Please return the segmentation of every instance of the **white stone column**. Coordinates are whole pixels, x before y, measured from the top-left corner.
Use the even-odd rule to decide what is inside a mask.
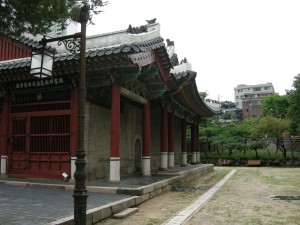
[[[200,164],[200,152],[199,151],[195,152],[197,153],[196,156],[196,160],[197,164]]]
[[[196,164],[197,162],[197,153],[196,152],[192,152],[192,164]]]
[[[120,181],[120,157],[111,157],[110,160],[110,175],[109,180],[112,181]]]
[[[168,168],[168,152],[161,152],[161,164],[160,169],[163,170],[167,170]]]
[[[174,152],[169,152],[168,157],[168,162],[169,168],[173,168],[174,166]]]
[[[71,180],[74,180],[74,174],[76,170],[76,166],[75,163],[77,159],[77,157],[71,157]]]
[[[1,176],[5,176],[7,173],[7,158],[9,158],[5,155],[1,155]]]
[[[142,176],[151,176],[151,169],[150,169],[151,167],[150,156],[143,156],[142,159]]]
[[[182,152],[182,166],[186,166],[187,164],[187,152]]]

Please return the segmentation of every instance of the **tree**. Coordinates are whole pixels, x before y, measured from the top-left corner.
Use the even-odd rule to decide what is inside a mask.
[[[211,149],[211,141],[212,137],[213,137],[218,133],[219,129],[216,127],[204,127],[206,128],[200,127],[199,135],[203,137],[202,138],[208,145],[208,150],[210,153]],[[205,150],[204,153],[206,154]],[[219,154],[219,151],[218,152]]]
[[[69,12],[72,7],[76,2],[76,0],[32,0],[28,1],[16,0],[0,0],[0,35],[4,36],[8,36],[15,37],[19,36],[25,32],[33,34],[31,35],[43,34],[47,33],[49,29],[53,23],[58,23],[66,20],[69,16]],[[97,10],[97,8],[105,5],[108,3],[101,0],[92,0],[91,2],[95,8],[93,12],[98,15],[101,11]]]
[[[286,158],[286,156],[287,150],[284,142],[284,138],[287,136],[288,130],[289,130],[291,121],[288,119],[279,119],[274,117],[268,116],[264,117],[260,117],[255,119],[251,131],[251,136],[258,139],[261,138],[269,138],[271,142],[273,142],[282,153],[284,158]]]
[[[208,93],[204,91],[205,92],[199,92],[200,97],[204,100],[208,95]]]
[[[221,127],[220,129],[215,136],[212,137],[212,143],[217,146],[219,146],[228,150],[228,156],[230,156],[231,155],[233,150],[236,149],[240,151],[246,149],[249,132],[244,126],[239,125],[232,123],[231,124]]]
[[[288,96],[284,95],[285,96],[281,96],[277,94],[272,95],[267,97],[264,97],[262,103],[263,116],[272,116],[278,118],[284,119],[288,117],[288,109],[289,105]]]
[[[250,143],[249,142],[249,146],[248,144],[250,150],[254,150],[256,155],[256,159],[258,159],[258,149],[262,149],[266,147],[266,144],[264,142],[258,141],[254,141]]]
[[[287,92],[289,104],[288,112],[289,116],[291,119],[291,133],[295,135],[299,135],[300,133],[300,74],[298,74],[298,75],[294,77],[293,85],[293,89],[288,91]]]
[[[221,102],[220,102],[222,110],[223,109],[225,109],[236,108],[236,104],[234,102],[228,101],[223,101]]]

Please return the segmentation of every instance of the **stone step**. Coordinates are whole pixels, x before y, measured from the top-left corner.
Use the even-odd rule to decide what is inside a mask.
[[[139,209],[137,208],[128,208],[118,213],[113,215],[114,218],[117,219],[122,219],[127,217],[139,211]]]

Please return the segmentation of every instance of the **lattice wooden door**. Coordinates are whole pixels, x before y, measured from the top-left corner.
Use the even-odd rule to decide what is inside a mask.
[[[26,137],[26,118],[14,118],[12,121],[12,128],[11,145],[10,164],[10,168],[12,169],[16,169],[27,170],[28,168],[28,141]]]
[[[10,139],[9,162],[9,175],[15,176],[30,177],[57,178],[61,178],[63,172],[70,174],[71,167],[70,163],[71,153],[71,149],[74,144],[71,147],[71,128],[72,126],[71,121],[72,115],[70,90],[62,90],[58,91],[51,91],[38,93],[37,98],[35,93],[15,95],[15,99],[11,106]],[[42,95],[42,101],[40,100]]]

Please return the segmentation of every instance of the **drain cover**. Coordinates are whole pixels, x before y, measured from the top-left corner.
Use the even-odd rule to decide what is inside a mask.
[[[271,198],[274,200],[281,200],[290,202],[299,203],[300,203],[300,196],[272,196]]]

